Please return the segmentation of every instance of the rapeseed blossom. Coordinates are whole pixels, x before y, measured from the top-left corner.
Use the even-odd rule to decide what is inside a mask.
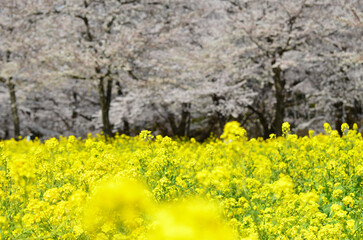
[[[256,239],[363,240],[363,140],[356,124],[350,129],[348,123],[341,126],[343,137],[327,123],[324,124],[325,134],[317,134],[310,130],[309,136],[300,138],[293,134],[287,122],[282,125],[283,137],[271,134],[269,139],[248,139],[246,130],[237,122],[226,123],[222,138],[213,138],[203,143],[192,140],[175,140],[169,137],[155,136],[149,131],[145,130],[135,137],[120,135],[108,140],[102,135],[95,137],[90,135],[85,139],[78,139],[74,136],[49,139],[44,144],[37,140],[32,142],[10,140],[0,142],[0,239],[147,239]]]
[[[290,124],[288,122],[284,122],[282,125],[282,132],[284,136],[285,134],[285,136],[289,134],[290,132]]]
[[[218,211],[218,206],[203,199],[183,199],[185,200],[161,205],[155,215],[155,220],[151,230],[149,231],[147,239],[154,240],[217,240],[221,239],[232,240],[236,239],[236,234],[231,227],[228,226],[226,222],[223,222],[220,211]]]

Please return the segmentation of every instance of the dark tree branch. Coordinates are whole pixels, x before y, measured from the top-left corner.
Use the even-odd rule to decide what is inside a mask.
[[[88,80],[88,79],[82,76],[75,75],[71,74],[67,74],[64,76],[74,80]]]
[[[94,38],[91,32],[88,18],[85,16],[77,15],[74,17],[81,19],[83,22],[86,28],[86,40],[90,42],[91,42],[95,39]]]
[[[141,1],[139,0],[130,0],[126,1],[118,0],[119,4],[124,5],[135,3],[137,3]]]
[[[115,16],[112,16],[111,20],[105,25],[107,26],[106,33],[111,34],[111,29],[114,22],[116,18]]]

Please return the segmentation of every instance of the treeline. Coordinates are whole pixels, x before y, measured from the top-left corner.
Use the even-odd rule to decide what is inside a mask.
[[[323,122],[329,122],[339,130],[342,123],[363,125],[363,67],[362,43],[363,27],[362,5],[357,1],[268,1],[208,0],[204,1],[126,0],[85,1],[70,0],[14,1],[6,0],[0,2],[0,138],[8,138],[20,135],[28,135],[28,130],[41,137],[68,135],[84,136],[101,131],[110,136],[118,132],[133,135],[146,128],[162,135],[195,137],[199,140],[207,139],[211,133],[220,134],[226,122],[236,120],[246,128],[250,137],[262,136],[266,138],[272,133],[281,134],[281,126],[284,121],[290,121],[294,132],[305,135],[308,129],[322,129]]]

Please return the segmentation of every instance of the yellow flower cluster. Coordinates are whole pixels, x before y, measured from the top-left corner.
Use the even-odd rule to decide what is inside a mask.
[[[123,135],[108,140],[103,136],[93,137],[89,135],[87,139],[68,138],[50,139],[42,143],[38,141],[12,140],[0,142],[0,239],[122,239],[179,240],[247,239],[266,240],[270,239],[321,240],[363,239],[363,140],[355,125],[351,130],[347,124],[342,125],[342,137],[326,123],[324,127],[327,133],[316,135],[311,131],[308,136],[300,138],[290,132],[290,124],[283,123],[283,137],[271,135],[270,139],[248,139],[246,131],[236,122],[227,123],[221,137],[199,143],[192,139],[188,141],[159,136],[152,136],[150,131],[143,131],[136,138]]]

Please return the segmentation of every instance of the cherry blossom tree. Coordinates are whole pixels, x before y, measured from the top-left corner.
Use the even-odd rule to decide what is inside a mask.
[[[281,134],[281,123],[288,121],[302,134],[309,129],[321,128],[323,122],[329,121],[339,129],[342,122],[354,123],[362,119],[362,40],[362,6],[358,0],[341,1],[305,0],[284,1],[280,0],[207,0],[203,1],[181,0],[172,1],[160,0],[65,0],[47,1],[4,0],[0,4],[0,98],[11,104],[1,104],[1,135],[9,137],[9,128],[13,129],[16,137],[27,127],[45,136],[68,135],[72,134],[84,136],[89,132],[102,131],[111,137],[116,131],[129,134],[136,134],[143,129],[149,129],[162,134],[195,137],[202,140],[208,137],[212,132],[218,135],[227,121],[237,120],[244,126],[250,135],[268,137],[270,133]],[[6,116],[11,112],[14,128],[8,125],[12,122]]]
[[[339,23],[339,19],[347,16],[346,9],[361,8],[359,1],[348,1],[344,4],[339,1],[309,1],[305,0],[289,1],[228,1],[231,5],[229,12],[232,20],[235,24],[236,29],[232,32],[235,36],[237,50],[235,56],[236,62],[243,66],[248,65],[251,72],[246,75],[258,94],[253,103],[247,107],[257,116],[264,130],[264,138],[271,133],[281,134],[281,126],[283,122],[299,111],[295,103],[291,103],[299,93],[299,89],[293,86],[300,84],[325,87],[322,83],[328,79],[327,73],[329,68],[334,68],[333,72],[329,71],[334,77],[333,84],[337,89],[330,94],[336,94],[338,89],[344,89],[337,86],[342,82],[338,76],[340,72],[332,63],[331,58],[340,59],[336,62],[343,63],[345,58],[353,55],[362,48],[359,39],[360,33],[348,26]],[[354,87],[360,80],[351,78],[347,84]],[[317,102],[315,106],[327,104],[324,100],[315,98]],[[319,96],[328,96],[327,91],[319,92]],[[320,70],[313,71],[312,66],[320,65]],[[309,94],[313,95],[314,87],[308,90]],[[342,48],[342,44],[347,46]]]
[[[49,12],[41,8],[41,6],[47,5],[48,1],[36,1],[38,2],[28,1],[5,0],[0,2],[0,32],[1,36],[0,41],[0,82],[6,85],[8,89],[11,109],[11,114],[14,127],[14,137],[19,136],[21,131],[20,124],[20,120],[18,107],[19,103],[16,95],[17,88],[27,89],[26,83],[29,79],[36,76],[37,69],[35,64],[33,64],[41,47],[38,34],[37,25],[38,21],[42,21]]]
[[[139,67],[145,70],[145,81],[131,83],[128,94],[116,98],[111,110],[116,117],[123,116],[115,120],[116,126],[122,126],[122,119],[126,119],[139,129],[143,127],[153,129],[169,135],[193,136],[200,135],[200,140],[208,137],[211,132],[221,132],[225,123],[230,119],[244,118],[244,107],[253,93],[249,92],[242,86],[243,79],[239,76],[239,72],[228,55],[233,50],[233,44],[227,41],[228,30],[231,30],[225,11],[226,4],[220,1],[172,1],[164,9],[160,21],[160,28],[158,36],[151,41],[153,48],[148,48],[139,58]]]

